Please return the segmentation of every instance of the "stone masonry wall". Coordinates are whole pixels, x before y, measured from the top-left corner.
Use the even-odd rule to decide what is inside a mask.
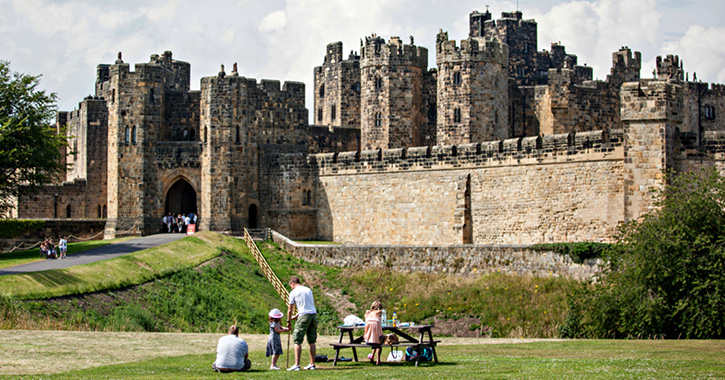
[[[517,275],[550,276],[571,278],[582,281],[590,280],[599,275],[601,260],[596,260],[581,264],[573,263],[570,258],[553,252],[538,252],[530,250],[525,246],[439,245],[430,246],[410,245],[310,245],[295,243],[274,230],[272,236],[273,241],[283,246],[286,251],[297,257],[307,261],[324,265],[345,268],[385,268],[390,267],[400,271],[411,271],[433,273],[448,273],[467,276],[498,272]]]
[[[623,219],[623,150],[620,133],[609,137],[599,131],[579,134],[513,139],[476,144],[372,151],[320,154],[311,157],[319,172],[319,184],[316,192],[318,213],[318,234],[322,238],[348,244],[369,244],[377,242],[383,235],[390,244],[459,244],[465,241],[466,227],[471,231],[470,241],[475,244],[526,244],[565,241],[610,241],[617,223]]]

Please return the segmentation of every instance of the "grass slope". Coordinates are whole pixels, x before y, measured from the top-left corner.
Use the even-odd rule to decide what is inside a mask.
[[[623,379],[642,378],[665,379],[708,379],[725,378],[725,341],[589,341],[540,342],[517,344],[494,344],[447,346],[443,345],[438,348],[439,364],[427,363],[415,368],[411,363],[386,363],[378,367],[366,362],[352,363],[341,363],[335,368],[329,363],[319,363],[317,372],[303,371],[292,373],[267,370],[269,361],[262,350],[255,350],[250,355],[253,365],[251,372],[232,374],[215,374],[209,367],[214,359],[214,352],[144,360],[128,364],[111,365],[50,375],[0,376],[0,379],[187,379],[235,379],[239,378],[276,379],[281,376],[289,378],[350,379],[384,378],[389,379],[519,379],[524,378],[547,379]],[[321,353],[332,354],[332,350],[327,347],[320,347]]]
[[[0,276],[0,287],[3,296],[19,299],[37,299],[87,293],[120,288],[138,284],[187,268],[192,267],[219,255],[223,248],[232,244],[217,234],[207,232],[185,238],[177,242],[136,252],[112,259],[61,269],[23,274]]]

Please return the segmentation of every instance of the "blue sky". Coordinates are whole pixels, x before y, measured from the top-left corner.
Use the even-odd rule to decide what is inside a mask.
[[[31,74],[42,74],[41,87],[59,95],[59,109],[72,110],[83,97],[93,93],[96,64],[114,62],[120,50],[126,63],[147,63],[150,55],[171,49],[175,58],[192,64],[192,89],[198,89],[200,78],[216,74],[223,63],[228,69],[237,61],[240,74],[250,78],[301,81],[307,85],[307,105],[311,108],[312,70],[322,63],[327,42],[343,41],[345,53],[359,49],[360,39],[373,33],[384,37],[399,36],[405,41],[413,34],[416,44],[429,48],[429,65],[435,65],[435,37],[439,29],[447,30],[451,39],[461,40],[467,37],[468,15],[472,10],[484,11],[487,5],[496,19],[502,12],[516,10],[516,1],[379,0],[355,1],[334,0],[200,1],[163,0],[74,0],[0,0],[0,59],[10,61],[13,70]],[[560,42],[584,64],[594,67],[595,78],[604,79],[611,68],[611,54],[623,45],[643,53],[642,78],[651,77],[656,55],[678,54],[691,76],[694,71],[701,81],[725,83],[725,0],[654,0],[530,1],[520,0],[517,5],[526,19],[535,19],[538,24],[538,50],[549,49],[551,42]]]

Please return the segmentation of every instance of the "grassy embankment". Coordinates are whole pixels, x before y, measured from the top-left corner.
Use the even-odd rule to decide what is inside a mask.
[[[17,251],[10,253],[0,253],[0,269],[45,260],[45,258],[39,258],[39,248],[36,247],[32,249]],[[130,239],[130,237],[121,238],[106,240],[95,240],[71,243],[68,244],[67,255],[72,255],[78,252],[94,248],[117,243]]]

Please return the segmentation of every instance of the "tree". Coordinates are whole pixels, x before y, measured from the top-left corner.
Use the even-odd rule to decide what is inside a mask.
[[[66,165],[62,162],[61,149],[67,145],[64,130],[58,131],[52,126],[56,113],[56,95],[38,89],[39,76],[32,76],[10,71],[10,62],[0,61],[0,217],[7,217],[15,197],[31,194],[36,191],[43,185],[51,182],[66,170]]]
[[[725,179],[714,167],[703,171],[668,176],[668,183],[658,197],[658,210],[637,222],[629,223],[621,229],[616,248],[610,255],[610,265],[600,283],[582,288],[570,297],[570,309],[561,334],[570,337],[653,337],[676,338],[725,338]]]

